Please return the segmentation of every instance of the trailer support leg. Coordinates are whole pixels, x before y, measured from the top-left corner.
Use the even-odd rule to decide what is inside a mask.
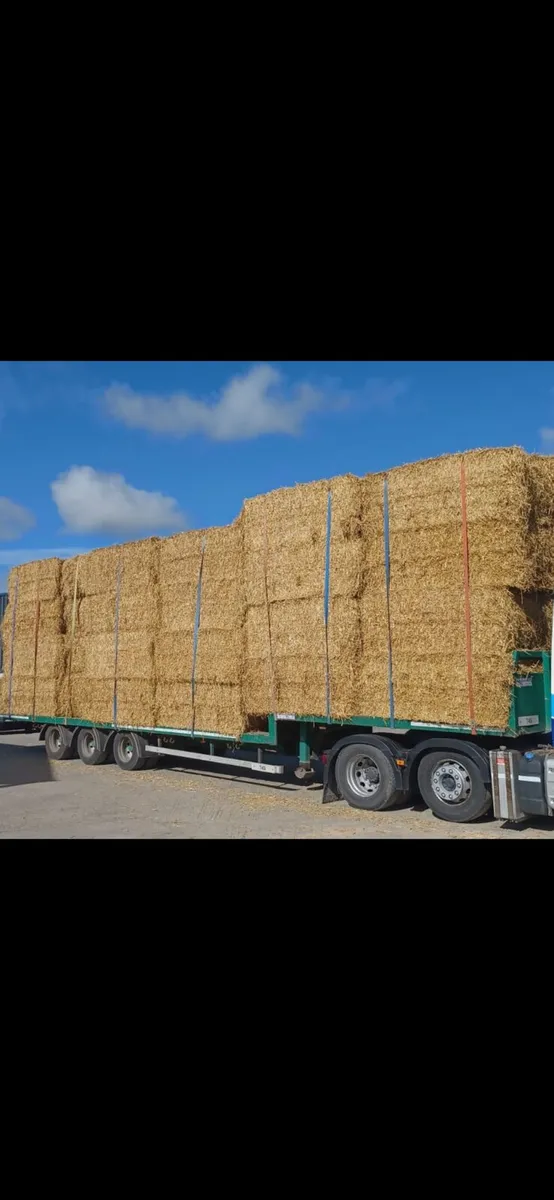
[[[308,739],[308,726],[306,722],[299,722],[299,729],[298,754],[299,764],[294,773],[297,779],[305,779],[313,777],[314,771],[311,765],[311,748]]]

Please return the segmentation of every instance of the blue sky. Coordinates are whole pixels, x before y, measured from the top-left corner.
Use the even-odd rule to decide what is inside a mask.
[[[227,523],[237,516],[244,498],[278,487],[347,472],[362,474],[422,458],[481,446],[520,444],[529,450],[554,451],[554,362],[102,362],[0,362],[0,591],[4,589],[11,564],[54,553],[65,555],[149,534]]]

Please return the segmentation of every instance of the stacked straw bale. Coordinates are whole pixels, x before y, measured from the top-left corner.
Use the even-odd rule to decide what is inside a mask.
[[[108,723],[113,720],[113,697],[115,674],[115,604],[119,547],[108,547],[64,562],[62,566],[62,600],[66,633],[68,711],[64,715],[100,723]]]
[[[323,609],[328,484],[321,482],[284,489],[246,501],[243,510],[244,553],[243,558],[245,617],[245,639],[243,689],[243,703],[248,714],[261,714],[274,711],[290,713],[324,713],[326,709],[326,654]]]
[[[531,504],[530,537],[532,541],[533,555],[537,577],[537,586],[543,590],[554,590],[554,456],[532,454],[527,457],[531,491]]]
[[[118,724],[150,727],[155,724],[155,690],[154,635],[158,622],[158,576],[159,540],[153,538],[95,551],[77,559],[66,560],[62,568],[62,596],[67,636],[68,716],[106,723],[114,721],[114,698]],[[118,610],[118,626],[116,639],[116,614]]]
[[[155,646],[156,696],[157,724],[167,728],[193,728],[199,731],[224,732],[238,737],[244,727],[241,680],[243,624],[242,577],[242,524],[240,519],[231,526],[178,534],[160,541],[159,576],[160,614]],[[199,579],[201,599],[196,654],[194,659],[194,635]]]
[[[332,717],[341,718],[354,714],[387,714],[389,706],[388,661],[388,614],[385,575],[385,548],[383,532],[384,506],[384,475],[368,475],[357,482],[358,515],[355,526],[356,535],[353,542],[342,522],[335,524],[341,481],[332,481],[331,602],[329,625],[330,661],[335,657],[335,670],[331,672],[330,705]],[[336,596],[346,577],[342,564],[347,553],[356,564],[356,585],[350,588],[348,606],[351,610],[350,621],[345,611],[345,601]],[[345,628],[339,632],[339,611]],[[344,691],[346,676],[349,680],[348,690]]]
[[[469,557],[471,638],[475,719],[481,727],[504,727],[508,722],[513,649],[547,647],[540,589],[545,579],[539,568],[537,540],[533,538],[534,490],[528,455],[516,448],[507,450],[486,450],[445,457],[395,469],[389,473],[391,582],[390,609],[395,709],[396,718],[466,725],[469,720],[466,620],[463,580],[462,512],[460,475],[462,456],[465,462]]]
[[[121,573],[117,667],[117,722],[124,725],[154,727],[156,722],[155,636],[159,622],[159,539],[152,538],[121,546]]]
[[[242,523],[240,518],[231,526],[209,529],[206,534],[202,566],[201,602],[195,673],[193,727],[198,730],[217,730],[238,737],[244,729],[241,674],[243,655]]]
[[[13,670],[11,693],[11,712],[21,715],[49,715],[62,709],[66,702],[64,690],[65,676],[65,650],[62,608],[59,589],[62,560],[52,559],[22,565],[9,572],[9,601],[2,627],[4,658],[4,674],[2,682],[1,705],[2,711],[7,711],[9,700],[9,676],[12,659],[12,628],[14,625]],[[15,624],[13,620],[16,591]]]
[[[191,728],[193,723],[192,682],[193,649],[198,580],[202,557],[203,531],[190,531],[160,540],[159,577],[159,624],[155,639],[155,664],[157,724],[166,728]]]
[[[212,731],[236,737],[268,712],[313,716],[390,718],[390,661],[396,719],[467,726],[470,716],[460,470],[463,460],[466,480],[470,592],[469,612],[475,722],[483,728],[504,728],[508,722],[513,649],[548,649],[554,584],[554,459],[511,448],[447,456],[360,478],[348,475],[276,491],[247,501],[233,525],[107,548],[64,563],[54,560],[17,567],[10,575],[10,600],[3,626],[5,674],[0,683],[0,711],[7,711],[12,620],[17,587],[11,709],[15,713],[66,716],[110,723],[123,725]],[[388,487],[390,568],[389,594],[385,576],[385,479]],[[201,597],[196,654],[194,636],[199,580]],[[327,548],[328,497],[331,501],[330,540]]]
[[[405,466],[389,472],[390,590],[388,603],[385,576],[384,473],[358,478],[347,476],[284,490],[247,501],[243,510],[246,625],[243,699],[245,712],[288,711],[303,715],[330,715],[338,719],[361,715],[390,718],[389,636],[395,719],[464,725],[470,721],[460,468],[465,461],[470,582],[470,620],[475,721],[486,728],[503,728],[508,722],[513,649],[548,649],[548,591],[554,587],[554,460],[515,449],[471,452]],[[323,618],[324,598],[326,506],[329,492],[332,505],[327,645]]]

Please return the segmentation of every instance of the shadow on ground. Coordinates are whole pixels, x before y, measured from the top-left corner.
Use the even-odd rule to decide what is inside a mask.
[[[296,791],[300,788],[321,791],[323,784],[323,765],[314,761],[314,776],[306,780],[299,781],[294,774],[294,769],[298,765],[296,759],[276,754],[265,754],[264,761],[284,766],[283,775],[272,775],[247,769],[239,763],[233,763],[233,758],[229,756],[229,764],[212,764],[208,771],[201,760],[187,760],[186,766],[180,761],[169,756],[161,756],[157,768],[168,769],[208,779],[216,777],[221,779],[240,780],[257,786],[264,785],[275,790]],[[237,757],[255,762],[255,756],[243,751],[237,753]]]
[[[50,782],[53,778],[52,772],[43,744],[27,746],[17,746],[0,743],[0,789],[31,783]]]

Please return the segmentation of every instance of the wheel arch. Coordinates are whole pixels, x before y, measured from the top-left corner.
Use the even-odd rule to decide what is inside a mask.
[[[47,729],[54,726],[60,730],[65,741],[66,745],[70,745],[72,749],[76,750],[78,737],[81,729],[86,728],[93,729],[98,734],[103,749],[107,749],[111,752],[116,731],[112,729],[105,729],[95,726],[82,725],[68,726],[58,723],[52,724],[48,722],[40,726],[39,735],[39,741],[44,742]]]
[[[80,727],[67,726],[57,722],[51,723],[47,722],[41,726],[39,732],[39,741],[44,742],[47,730],[50,728],[55,728],[59,729],[65,744],[73,749],[76,749],[77,738],[79,733]]]

